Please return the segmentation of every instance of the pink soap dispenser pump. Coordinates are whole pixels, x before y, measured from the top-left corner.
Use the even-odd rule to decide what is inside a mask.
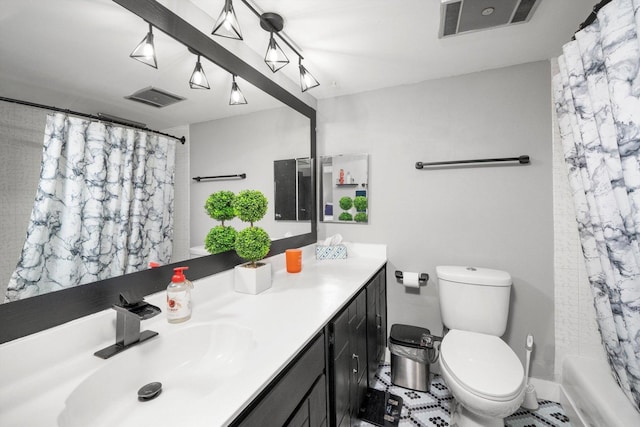
[[[166,311],[167,315],[167,319],[169,323],[179,323],[184,322],[190,319],[192,314],[191,299],[191,290],[192,286],[191,282],[186,279],[184,272],[189,267],[176,267],[171,281],[167,289],[167,307]]]

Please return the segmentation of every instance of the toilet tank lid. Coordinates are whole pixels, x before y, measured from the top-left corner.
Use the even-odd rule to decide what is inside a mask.
[[[509,286],[513,283],[510,274],[504,271],[485,268],[481,268],[464,266],[437,266],[436,269],[437,278],[454,282],[491,286]]]

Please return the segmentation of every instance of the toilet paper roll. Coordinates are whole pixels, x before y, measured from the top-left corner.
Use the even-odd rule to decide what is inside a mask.
[[[405,287],[414,288],[419,288],[420,284],[419,283],[419,273],[415,272],[403,272],[403,277],[402,282]]]

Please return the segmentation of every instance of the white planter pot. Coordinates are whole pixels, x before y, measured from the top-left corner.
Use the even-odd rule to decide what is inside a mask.
[[[246,267],[251,264],[249,263],[239,265],[234,268],[234,287],[237,292],[252,294],[258,294],[270,288],[272,284],[271,279],[271,263],[259,263],[257,268]]]

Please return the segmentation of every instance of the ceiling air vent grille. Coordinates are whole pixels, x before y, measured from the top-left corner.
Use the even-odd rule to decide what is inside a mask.
[[[538,0],[521,0],[511,20],[511,24],[512,23],[522,22],[528,20],[533,9]]]
[[[457,29],[462,2],[460,0],[455,2],[444,5],[445,9],[445,12],[442,24],[442,36],[447,36],[452,35],[457,33]]]
[[[468,32],[476,31],[529,21],[541,0],[442,0],[441,9],[440,38]]]
[[[131,95],[124,97],[127,99],[135,101],[159,108],[162,108],[187,99],[176,95],[175,95],[161,89],[152,87],[148,87],[138,91]]]

